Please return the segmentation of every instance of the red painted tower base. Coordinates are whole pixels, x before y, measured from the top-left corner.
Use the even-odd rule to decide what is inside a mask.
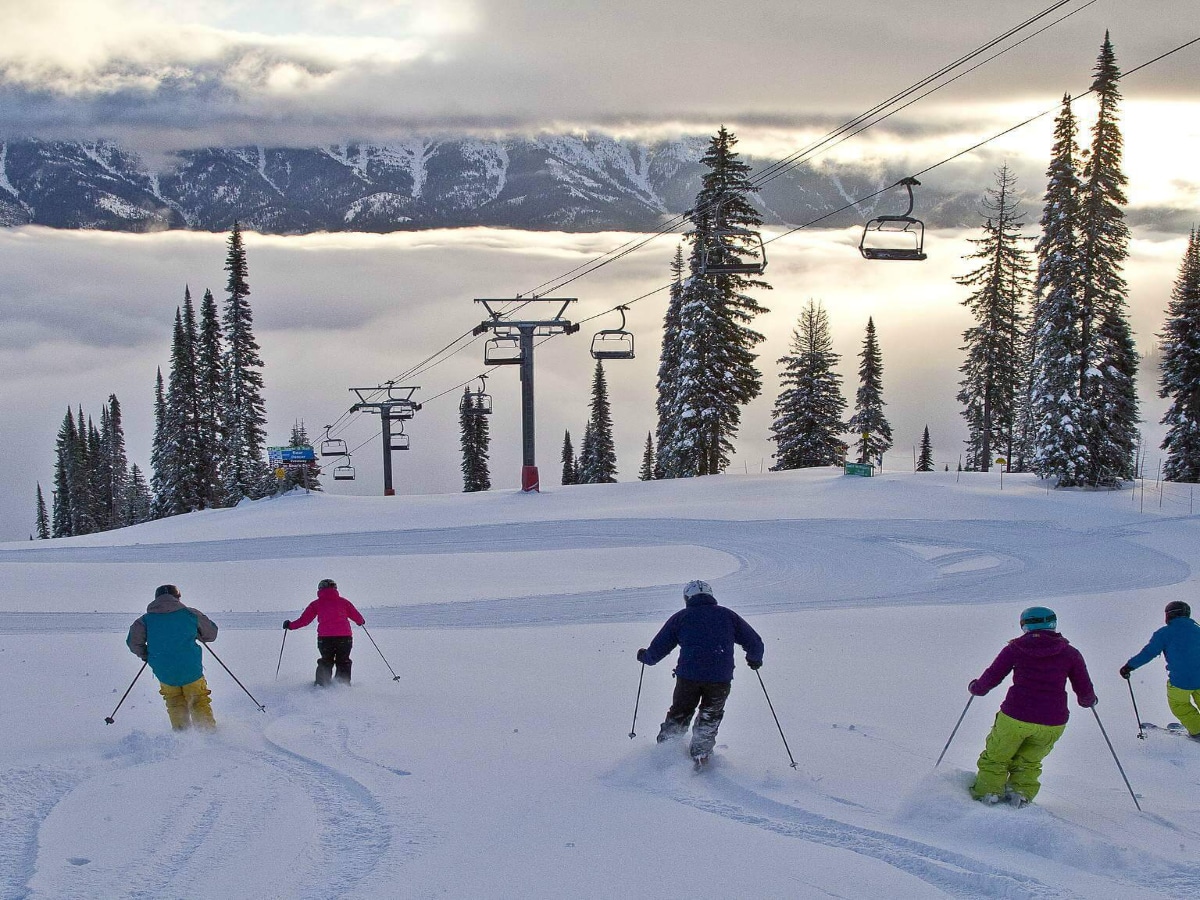
[[[523,466],[521,476],[522,488],[522,492],[540,492],[538,470],[537,466]]]

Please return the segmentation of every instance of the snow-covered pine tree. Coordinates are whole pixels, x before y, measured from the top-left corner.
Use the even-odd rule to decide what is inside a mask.
[[[46,505],[40,483],[38,481],[36,491],[36,497],[35,532],[38,539],[49,539],[51,535],[50,530],[50,523]]]
[[[656,468],[655,461],[655,453],[653,439],[653,433],[648,431],[641,464],[639,471],[639,480],[644,481],[654,480]]]
[[[1081,296],[1083,361],[1081,395],[1088,415],[1086,437],[1088,449],[1087,483],[1094,486],[1133,479],[1139,420],[1136,382],[1138,358],[1127,313],[1127,285],[1120,273],[1128,256],[1130,234],[1122,208],[1127,202],[1123,189],[1127,181],[1121,169],[1123,142],[1117,118],[1120,74],[1111,42],[1107,33],[1096,66],[1092,89],[1099,101],[1098,116],[1092,130],[1091,147],[1083,168],[1080,208]]]
[[[1200,233],[1193,227],[1167,310],[1168,316],[1162,336],[1159,396],[1171,402],[1161,421],[1168,429],[1161,446],[1168,453],[1162,474],[1167,481],[1200,483]]]
[[[777,445],[773,470],[835,465],[844,454],[845,446],[841,436],[847,430],[844,419],[845,403],[841,388],[842,377],[834,370],[841,356],[834,352],[827,313],[818,302],[810,300],[802,311],[792,336],[791,353],[777,360],[783,367],[781,375],[781,390],[774,407],[771,438]]]
[[[578,456],[575,465],[577,484],[588,484],[593,483],[594,464],[594,457],[592,425],[590,419],[585,425]]]
[[[156,372],[154,404],[154,427],[151,454],[151,466],[152,518],[158,519],[172,514],[171,509],[174,502],[172,498],[172,474],[170,470],[169,434],[167,429],[164,384],[161,367]]]
[[[319,491],[323,490],[320,481],[320,467],[315,459],[301,465],[294,464],[287,467],[283,490],[287,490],[296,487]],[[311,447],[304,422],[300,420],[295,420],[293,425],[287,446],[294,449],[305,447]]]
[[[860,382],[856,395],[855,412],[848,424],[849,431],[857,436],[856,442],[857,458],[860,463],[876,463],[893,444],[891,427],[883,411],[884,407],[882,377],[883,365],[872,316],[868,321],[862,350],[859,355],[860,361],[859,372]]]
[[[240,225],[235,221],[229,237],[225,270],[229,272],[226,303],[223,318],[225,344],[223,360],[223,400],[221,420],[224,428],[225,450],[222,467],[225,505],[234,505],[245,497],[256,498],[264,494],[268,480],[264,453],[266,416],[263,395],[263,364],[253,332],[253,317],[249,302],[248,268]]]
[[[594,371],[590,405],[590,430],[592,438],[591,454],[591,467],[588,483],[616,483],[617,465],[610,402],[608,398],[607,384],[602,361],[596,360]]]
[[[177,307],[173,330],[172,347],[164,410],[164,439],[162,461],[165,468],[165,490],[162,499],[162,515],[177,515],[200,509],[196,473],[196,388],[194,343],[188,331],[181,309]]]
[[[663,334],[657,378],[656,421],[657,456],[655,478],[670,478],[679,476],[678,452],[676,441],[679,435],[679,406],[680,316],[683,294],[683,274],[685,267],[682,245],[678,245],[671,266],[672,278],[667,309],[664,319]]]
[[[983,202],[982,238],[971,239],[977,250],[965,258],[979,261],[976,269],[953,280],[972,291],[962,304],[970,310],[976,323],[963,334],[966,357],[960,369],[964,377],[957,395],[968,427],[966,470],[987,472],[998,451],[1010,462],[1014,446],[1018,406],[1027,372],[1023,364],[1026,323],[1025,307],[1031,283],[1029,257],[1022,244],[1029,239],[1020,234],[1023,223],[1016,191],[1016,178],[1004,164],[996,173],[996,186],[987,190]]]
[[[93,468],[93,451],[98,448],[98,436],[92,434],[97,431],[90,420],[86,420],[81,405],[77,410],[75,456],[72,471],[72,515],[75,535],[97,532],[96,495]]]
[[[930,472],[934,471],[933,451],[928,426],[925,425],[919,448],[916,471],[921,472]]]
[[[765,281],[740,275],[700,276],[704,258],[753,259],[759,254],[749,235],[761,226],[761,218],[750,202],[749,166],[737,158],[735,136],[722,125],[701,161],[707,170],[702,177],[702,186],[690,215],[689,277],[683,284],[679,315],[678,399],[673,416],[679,424],[668,448],[674,476],[690,476],[721,473],[727,467],[741,420],[741,408],[760,394],[762,381],[754,349],[764,336],[748,327],[755,317],[768,311],[746,291],[771,288]]]
[[[464,392],[460,407],[460,441],[462,453],[463,492],[488,491],[491,486],[488,462],[490,439],[490,429],[487,416],[479,412],[482,404],[468,388],[464,388]]]
[[[221,413],[223,405],[222,344],[221,324],[216,301],[211,291],[206,289],[201,302],[200,319],[195,356],[196,360],[197,422],[196,434],[198,458],[197,481],[199,508],[210,508],[222,506],[224,491],[219,465],[224,453]]]
[[[1031,395],[1031,416],[1034,432],[1033,471],[1041,478],[1054,478],[1060,487],[1070,487],[1084,483],[1089,466],[1085,432],[1087,418],[1079,392],[1083,354],[1081,326],[1079,219],[1080,185],[1077,170],[1077,128],[1069,95],[1065,95],[1055,124],[1052,157],[1048,169],[1040,236],[1034,248],[1038,260],[1031,342],[1034,348]]]
[[[72,511],[72,469],[76,451],[75,446],[77,438],[73,413],[69,407],[57,434],[54,485],[52,492],[52,537],[65,537],[75,534]]]
[[[576,459],[569,430],[565,430],[561,454],[562,471],[561,480],[562,485],[573,485],[578,483],[578,474],[576,464]]]
[[[98,532],[107,530],[113,526],[109,523],[104,496],[107,479],[107,469],[103,443],[99,429],[89,415],[87,422],[87,443],[85,471],[91,521],[91,532]],[[102,421],[107,415],[107,409],[102,407]]]
[[[129,476],[122,412],[119,400],[115,394],[109,394],[106,415],[102,417],[102,430],[101,437],[105,462],[105,472],[106,480],[104,498],[106,513],[112,529],[132,524],[125,519],[124,498]]]
[[[127,525],[141,524],[153,518],[152,508],[153,498],[140,467],[135,463],[130,467],[129,478],[125,488],[123,517]]]

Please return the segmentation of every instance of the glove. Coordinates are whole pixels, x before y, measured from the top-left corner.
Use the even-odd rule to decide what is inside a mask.
[[[643,648],[637,651],[636,657],[637,661],[643,664],[648,664],[646,658],[647,650]]]
[[[1093,708],[1098,706],[1098,698],[1094,698],[1091,703],[1087,704],[1080,704],[1086,708]]]
[[[1127,680],[1129,679],[1133,670],[1132,671],[1131,667],[1127,664],[1121,667],[1119,671],[1120,676]]]
[[[982,696],[984,695],[976,690],[977,680],[973,679],[968,685],[968,691],[973,695],[978,696]]]
[[[284,620],[283,625],[283,629],[286,630],[290,630],[291,625],[291,621],[289,620]]]
[[[746,662],[748,667],[752,670],[757,670],[761,668],[762,664],[762,660],[753,661],[747,658]]]

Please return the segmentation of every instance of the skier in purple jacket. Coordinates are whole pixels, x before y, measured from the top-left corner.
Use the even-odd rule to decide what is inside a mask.
[[[1008,643],[984,673],[967,686],[974,696],[983,696],[1000,684],[1011,671],[1013,680],[978,761],[978,775],[970,790],[974,799],[994,804],[1004,797],[1017,808],[1030,803],[1039,792],[1042,763],[1064,731],[1069,716],[1066,689],[1068,679],[1080,706],[1088,709],[1098,703],[1083,657],[1057,630],[1057,615],[1046,607],[1032,607],[1023,611],[1019,620],[1024,634]]]

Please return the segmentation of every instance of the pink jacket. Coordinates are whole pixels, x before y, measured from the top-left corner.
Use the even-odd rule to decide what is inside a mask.
[[[317,637],[339,637],[352,635],[351,620],[361,626],[365,624],[365,620],[351,602],[340,595],[335,587],[319,588],[317,598],[308,605],[299,618],[289,624],[290,631],[305,627],[316,618],[318,622]]]

